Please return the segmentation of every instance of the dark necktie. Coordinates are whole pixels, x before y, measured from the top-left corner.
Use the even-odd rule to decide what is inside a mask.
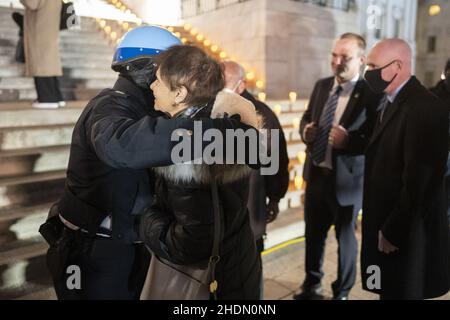
[[[329,135],[332,128],[332,124],[334,119],[339,97],[342,90],[342,86],[338,86],[335,91],[328,99],[324,107],[319,123],[319,136],[315,142],[313,146],[312,157],[316,164],[320,164],[325,160],[326,152],[328,145]]]
[[[387,96],[388,95],[385,95],[380,102],[378,109],[379,115],[378,120],[378,124],[381,124],[385,118],[385,116],[387,113],[388,109],[391,104],[388,99]]]

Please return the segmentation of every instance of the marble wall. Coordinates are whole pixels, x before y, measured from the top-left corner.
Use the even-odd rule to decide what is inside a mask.
[[[252,68],[257,78],[264,81],[268,99],[287,99],[289,91],[297,91],[302,99],[309,97],[316,80],[330,75],[331,70],[329,65],[330,53],[334,38],[343,32],[358,32],[358,15],[355,10],[347,12],[286,0],[253,0],[233,5],[184,20],[210,39],[226,50],[228,54],[234,56],[249,69]]]
[[[450,59],[450,0],[437,0],[432,2],[424,0],[420,0],[419,3],[417,29],[417,75],[424,83],[428,87],[435,85],[439,81],[447,60]],[[431,4],[440,6],[442,11],[438,14],[433,16],[429,16],[429,8]],[[435,37],[436,47],[434,52],[429,51],[429,42],[431,37]]]

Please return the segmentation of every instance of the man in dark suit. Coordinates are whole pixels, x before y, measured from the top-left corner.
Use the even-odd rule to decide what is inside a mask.
[[[386,98],[381,106],[376,126],[366,151],[363,209],[361,265],[363,289],[380,294],[381,299],[420,299],[433,298],[447,293],[450,287],[449,242],[449,231],[446,219],[446,206],[444,184],[448,146],[448,109],[437,97],[432,94],[411,74],[412,62],[412,50],[405,41],[397,39],[387,39],[376,44],[368,56],[367,70],[364,77],[373,91],[386,93]]]
[[[321,280],[323,276],[322,266],[327,232],[334,223],[336,230],[336,236],[339,245],[337,279],[332,285],[333,299],[346,300],[356,278],[356,263],[358,247],[355,231],[358,213],[362,205],[363,170],[364,163],[363,148],[367,143],[370,133],[370,123],[374,123],[379,97],[373,94],[360,77],[360,72],[365,60],[366,41],[357,34],[347,33],[340,36],[336,41],[333,47],[331,65],[335,76],[317,81],[311,96],[309,106],[301,121],[300,132],[303,140],[307,145],[307,155],[303,176],[306,182],[305,199],[306,247],[305,262],[306,276],[299,294],[294,295],[295,300],[323,299]],[[366,122],[367,133],[358,129]]]
[[[262,175],[260,170],[253,170],[250,176],[248,205],[251,226],[259,253],[264,250],[264,236],[266,233],[266,226],[275,220],[279,212],[279,202],[285,195],[288,189],[289,183],[289,170],[288,172],[289,161],[286,142],[282,127],[276,115],[267,105],[253,97],[246,89],[245,72],[242,66],[232,61],[224,61],[225,88],[235,93],[240,95],[253,103],[257,112],[262,118],[262,128],[270,130],[274,129],[278,130],[279,168],[277,173],[273,175]],[[261,297],[263,300],[263,282],[261,288]],[[268,132],[268,140],[271,136],[269,130]]]

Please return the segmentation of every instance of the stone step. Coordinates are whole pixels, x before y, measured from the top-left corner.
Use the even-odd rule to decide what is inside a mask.
[[[36,183],[18,184],[16,185],[0,186],[0,208],[26,207],[30,207],[42,204],[42,203],[55,202],[60,197],[63,190],[64,189],[65,177],[61,179],[42,181]]]
[[[50,276],[46,274],[49,272],[46,270],[45,261],[39,266],[39,269],[44,269],[46,276],[41,275],[39,279],[28,282],[25,282],[15,286],[3,288],[0,291],[0,299],[5,300],[56,300],[56,294],[53,288]],[[41,260],[44,260],[44,257],[41,257]]]
[[[107,38],[98,31],[94,29],[95,30],[90,30],[83,33],[75,32],[68,33],[60,36],[60,44],[77,46],[82,45],[86,46],[89,45],[94,45],[100,47],[108,48],[110,47],[108,43]],[[11,44],[15,44],[19,39],[18,29],[12,29],[8,31],[0,27],[0,40],[5,40]]]
[[[55,109],[37,109],[33,108],[14,110],[3,110],[0,106],[0,128],[16,128],[26,126],[43,126],[48,125],[71,124],[75,124],[79,117],[83,109],[82,108],[86,102],[82,102],[76,106],[78,107],[67,107]]]
[[[2,128],[0,130],[0,150],[12,150],[24,148],[31,148],[58,145],[70,144],[74,125],[72,122],[67,124],[64,124],[41,126]]]
[[[105,56],[110,55],[111,59],[114,52],[114,48],[110,46],[105,46],[103,42],[99,40],[100,45],[83,46],[64,43],[60,43],[60,55],[63,57],[72,57],[74,56],[80,58],[87,56],[88,57],[91,55],[96,56],[101,55]],[[15,52],[16,48],[16,41],[4,40],[2,41],[0,38],[0,54],[12,57],[14,57]]]
[[[99,68],[95,69],[89,68],[81,68],[71,69],[69,72],[68,76],[72,78],[81,79],[108,79],[115,80],[117,77],[117,73],[105,66],[105,68]]]
[[[78,53],[79,55],[86,54],[111,54],[111,56],[114,52],[114,48],[109,46],[104,46],[104,42],[100,42],[101,40],[99,41],[100,45],[93,45],[89,46],[79,45],[75,45],[68,43],[60,43],[60,52],[63,54],[67,51]]]
[[[31,173],[38,173],[59,170],[65,170],[69,161],[70,145],[62,145],[60,146],[55,146],[36,148],[21,149],[6,151],[0,151],[0,177],[21,175]]]
[[[0,56],[0,66],[8,65],[9,64],[13,63],[13,57],[5,56]]]
[[[38,204],[38,205],[26,207],[15,206],[15,207],[3,209],[4,208],[0,209],[0,223],[4,222],[23,218],[28,216],[35,215],[40,215],[48,213],[49,210],[53,202],[48,203]]]
[[[33,108],[31,102],[19,101],[20,102],[15,101],[17,102],[6,102],[0,103],[0,112],[3,111],[8,111],[29,110],[37,110]],[[67,107],[54,110],[52,111],[59,111],[65,109],[80,108],[84,108],[88,102],[89,101],[66,101],[66,106]],[[43,109],[38,109],[41,111],[46,111]]]
[[[47,286],[41,286],[37,288],[33,289],[27,288],[25,292],[27,293],[19,296],[15,299],[20,300],[57,300],[57,297],[55,291],[51,285]]]
[[[9,77],[19,77],[24,75],[24,65],[20,64],[10,64],[12,65],[4,66],[1,68],[0,69],[0,78]]]
[[[32,89],[0,89],[0,103],[2,102],[6,102],[22,100],[30,100],[32,101],[37,99],[37,95],[35,90],[34,88]]]
[[[15,242],[4,245],[0,248],[0,266],[10,264],[15,262],[32,258],[44,255],[48,248],[47,242],[46,244],[41,237],[35,239],[15,241]]]
[[[87,52],[81,53],[76,51],[68,50],[70,51],[65,51],[61,52],[61,57],[62,61],[72,59],[79,59],[82,61],[95,61],[102,60],[100,61],[109,60],[109,64],[107,66],[109,67],[113,57],[113,54],[114,50],[111,50],[111,52],[106,52],[101,53],[95,52]]]
[[[87,57],[71,59],[64,57],[61,60],[63,68],[74,69],[80,68],[89,69],[98,69],[101,67],[103,71],[111,70],[113,72],[110,67],[112,60],[112,56],[108,55],[106,56],[100,56],[100,59],[95,59],[92,57]]]
[[[34,173],[20,176],[8,177],[0,177],[0,187],[11,186],[16,185],[36,183],[44,181],[63,179],[66,177],[66,170],[54,170],[56,171],[51,171],[38,173]]]
[[[32,77],[6,77],[4,78],[0,78],[0,89],[33,89],[35,88],[34,81]]]

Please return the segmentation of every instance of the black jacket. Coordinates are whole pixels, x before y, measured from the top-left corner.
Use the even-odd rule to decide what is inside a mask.
[[[98,231],[101,222],[107,215],[112,215],[112,237],[128,242],[139,240],[135,229],[137,218],[152,201],[152,180],[146,168],[172,164],[171,151],[178,141],[171,141],[171,134],[179,128],[194,130],[194,123],[192,119],[167,119],[157,116],[153,108],[153,96],[135,85],[129,80],[120,76],[113,89],[106,89],[89,102],[76,124],[73,134],[65,190],[59,202],[60,213],[65,219],[92,234]],[[231,119],[215,119],[201,118],[203,131],[214,127],[223,131],[241,126],[238,121]],[[249,127],[244,125],[244,129]]]
[[[448,136],[448,110],[438,99],[422,86],[416,78],[412,77],[402,89],[391,106],[386,109],[382,123],[375,128],[366,152],[362,231],[361,267],[363,288],[395,298],[414,299],[432,298],[445,294],[450,288],[449,235],[444,188],[444,176],[446,171]],[[378,252],[378,234],[380,229],[387,240],[400,249],[396,252],[388,255]],[[367,282],[372,273],[367,271],[369,266],[378,266],[381,271],[381,288],[368,288]]]
[[[210,167],[206,165],[184,164],[155,169],[157,175],[155,203],[146,213],[141,220],[141,237],[152,252],[158,256],[180,265],[196,265],[205,267],[212,251],[214,228],[214,216],[210,185],[211,183]],[[247,207],[248,185],[248,176],[251,169],[244,165],[216,165],[217,178],[219,182],[219,196],[222,209],[224,234],[220,246],[220,260],[217,266],[216,273],[218,284],[218,299],[258,299],[261,273],[261,266],[258,258],[253,235],[250,226]]]
[[[261,175],[260,171],[256,170],[251,173],[250,180],[250,189],[248,207],[250,214],[250,218],[253,230],[257,239],[262,237],[266,230],[267,206],[267,198],[273,201],[279,202],[285,195],[289,186],[289,170],[288,172],[289,161],[286,142],[283,129],[275,113],[264,103],[256,99],[246,90],[241,95],[253,103],[257,112],[262,118],[262,129],[279,129],[279,139],[278,143],[279,149],[279,171],[274,175]]]

